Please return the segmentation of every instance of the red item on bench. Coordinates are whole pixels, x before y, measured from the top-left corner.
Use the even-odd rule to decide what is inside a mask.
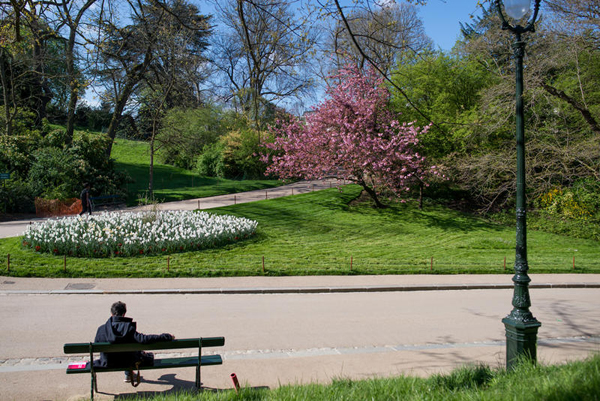
[[[81,361],[83,362],[76,362],[68,365],[68,368],[71,369],[85,369],[87,365],[87,362],[85,361]]]

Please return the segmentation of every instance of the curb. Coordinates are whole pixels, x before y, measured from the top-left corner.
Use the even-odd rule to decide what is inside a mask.
[[[383,286],[347,286],[325,287],[310,287],[236,288],[161,289],[121,290],[8,290],[0,291],[0,295],[90,295],[123,294],[155,295],[176,294],[215,295],[241,295],[256,294],[260,295],[275,294],[304,294],[327,293],[358,293],[393,292],[440,291],[483,290],[495,290],[514,289],[514,284],[466,284],[460,285],[450,284],[446,285]],[[529,289],[583,289],[600,288],[600,283],[541,283],[537,284],[530,284]]]

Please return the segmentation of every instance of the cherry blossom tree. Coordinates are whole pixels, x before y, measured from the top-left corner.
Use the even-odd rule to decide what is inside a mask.
[[[384,207],[379,198],[385,194],[403,195],[412,185],[423,183],[425,177],[431,173],[436,174],[436,167],[426,167],[425,158],[416,151],[419,135],[430,127],[419,128],[410,123],[400,123],[388,108],[389,92],[382,84],[382,78],[372,69],[361,71],[354,65],[343,67],[333,78],[337,85],[330,87],[327,92],[327,98],[302,119],[293,117],[286,121],[280,121],[271,130],[274,135],[273,142],[266,144],[268,154],[263,155],[263,160],[269,163],[267,174],[275,174],[282,178],[318,179],[334,173],[340,177],[360,185],[371,197],[377,207]]]

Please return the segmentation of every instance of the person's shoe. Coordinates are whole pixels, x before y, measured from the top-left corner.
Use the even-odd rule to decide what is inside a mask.
[[[127,383],[131,383],[131,375],[128,373],[125,374],[124,382]]]

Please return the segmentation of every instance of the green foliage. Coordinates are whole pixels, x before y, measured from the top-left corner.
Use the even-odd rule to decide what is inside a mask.
[[[534,228],[541,228],[551,232],[582,238],[600,240],[600,183],[594,179],[578,180],[571,188],[564,188],[560,187],[554,188],[537,198],[534,202],[536,209],[529,220],[529,225]]]
[[[125,185],[129,178],[127,174],[123,172],[116,171],[113,159],[107,159],[105,152],[110,139],[107,135],[87,132],[77,132],[74,137],[73,143],[69,150],[77,161],[74,172],[80,185],[85,182],[89,182],[92,186],[92,195],[126,195]],[[78,188],[77,193],[82,188]]]
[[[85,103],[77,107],[75,118],[75,125],[81,128],[96,131],[106,130],[109,126],[112,114],[107,107],[91,107]]]
[[[187,169],[193,169],[197,156],[201,153],[205,146],[215,143],[218,139],[225,131],[221,119],[221,114],[215,108],[203,108],[201,109],[173,109],[169,111],[162,121],[162,127],[156,140],[162,144],[162,154],[163,162],[179,167]]]
[[[33,151],[33,162],[28,175],[28,181],[33,196],[48,199],[58,199],[63,200],[74,196],[78,185],[77,177],[74,173],[77,168],[77,161],[69,151],[61,148],[51,147],[45,147]]]
[[[555,188],[538,198],[538,207],[542,208],[547,213],[552,216],[556,216],[575,219],[587,219],[593,216],[593,206],[581,199],[575,191],[569,189]]]
[[[11,172],[13,178],[18,180],[26,178],[32,162],[31,153],[31,149],[35,149],[41,139],[41,135],[32,134],[28,135],[0,135],[0,169],[4,172]]]
[[[12,173],[7,187],[2,189],[1,197],[8,200],[2,206],[4,212],[32,211],[34,198],[59,199],[78,197],[83,182],[91,182],[93,194],[124,194],[123,188],[127,178],[126,174],[114,170],[114,162],[106,158],[105,150],[109,139],[106,135],[102,135],[77,131],[70,147],[65,146],[66,133],[62,127],[49,132],[44,136],[39,131],[23,129],[21,134],[8,136],[4,135],[0,136],[0,170]],[[44,125],[46,131],[51,127]]]
[[[12,178],[0,185],[0,213],[7,213],[11,212],[24,213],[31,213],[35,212],[34,201],[29,187],[25,181],[17,180]]]
[[[197,158],[196,165],[196,171],[199,175],[209,177],[216,177],[225,178],[225,168],[223,158],[223,153],[225,148],[222,142],[215,143],[205,146],[201,155]]]
[[[222,155],[224,175],[229,178],[256,179],[264,177],[266,166],[260,159],[258,155],[261,148],[262,139],[269,134],[250,128],[241,128],[243,129],[229,131],[220,141],[223,147]]]
[[[400,65],[393,72],[392,80],[407,94],[414,106],[429,118],[427,119],[412,106],[406,100],[396,89],[390,88],[393,96],[391,103],[396,112],[402,113],[402,119],[407,122],[417,121],[416,125],[423,126],[433,121],[437,123],[421,138],[421,143],[427,155],[438,158],[457,151],[463,151],[466,147],[465,142],[475,131],[482,117],[477,112],[480,99],[480,91],[493,81],[491,74],[480,64],[469,59],[442,53],[432,53],[423,57],[416,58],[413,62]]]

